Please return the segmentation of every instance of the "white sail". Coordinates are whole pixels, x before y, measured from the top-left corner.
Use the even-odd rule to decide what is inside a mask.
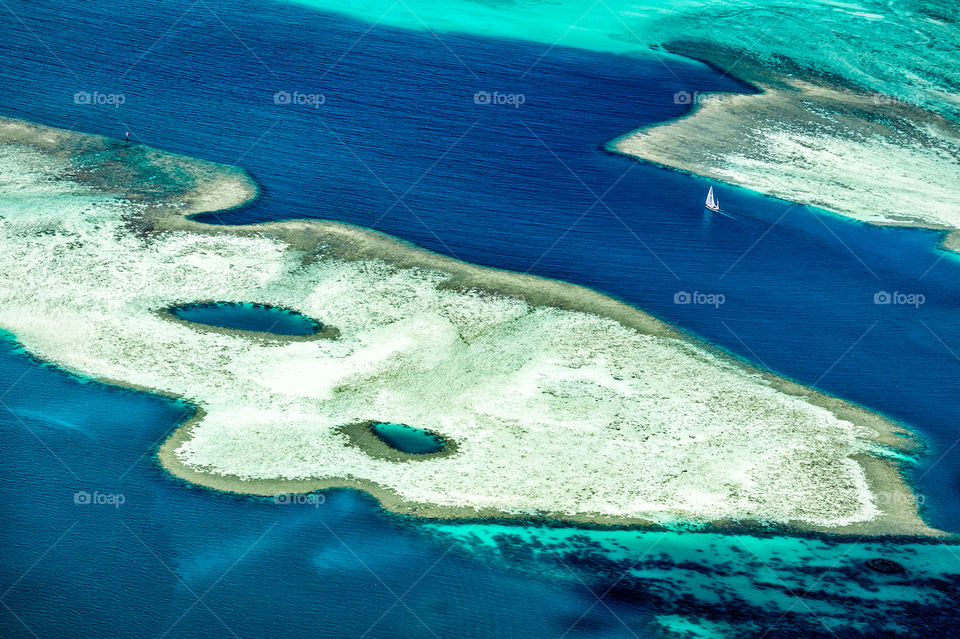
[[[709,189],[706,200],[706,207],[710,209],[715,209],[719,208],[717,202],[714,197],[712,186]]]

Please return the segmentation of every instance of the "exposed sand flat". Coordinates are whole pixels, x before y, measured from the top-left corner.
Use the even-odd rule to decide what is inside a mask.
[[[823,209],[873,224],[917,226],[951,231],[943,245],[956,251],[960,242],[960,129],[954,122],[881,94],[861,92],[819,79],[802,80],[810,74],[772,75],[753,63],[717,55],[718,65],[728,65],[763,92],[758,94],[700,94],[690,114],[672,122],[655,125],[618,138],[608,145],[611,149],[652,162]],[[703,50],[688,46],[682,50],[703,55]]]
[[[183,215],[237,205],[256,195],[255,185],[238,169],[15,121],[0,120],[0,323],[36,355],[87,376],[185,398],[200,409],[163,444],[158,457],[174,475],[212,488],[261,495],[344,486],[367,490],[394,511],[433,517],[539,517],[608,524],[706,524],[865,534],[936,535],[917,515],[913,493],[898,474],[896,456],[917,451],[918,442],[907,430],[864,409],[751,368],[624,304],[577,286],[464,264],[363,229],[329,222],[282,222],[243,227],[208,226]],[[278,341],[191,327],[156,313],[169,305],[207,299],[259,302],[296,309],[340,330],[334,339]],[[375,454],[341,428],[366,420],[402,423],[431,430],[457,444],[449,453],[414,461]]]

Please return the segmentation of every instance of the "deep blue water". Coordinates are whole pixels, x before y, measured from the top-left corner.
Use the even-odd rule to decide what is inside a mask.
[[[702,65],[595,54],[556,47],[536,65],[546,46],[386,29],[264,0],[224,3],[9,0],[0,7],[0,113],[85,131],[118,135],[129,129],[139,140],[165,149],[243,166],[264,187],[256,204],[210,221],[238,222],[297,217],[330,218],[368,226],[468,261],[569,280],[619,297],[756,363],[901,419],[924,436],[930,448],[913,473],[935,525],[960,530],[960,446],[954,447],[960,415],[960,260],[937,252],[934,232],[870,227],[735,188],[715,187],[733,219],[703,214],[705,182],[604,152],[601,143],[638,126],[680,115],[686,107],[672,100],[677,90],[746,90]],[[152,465],[152,450],[183,413],[182,405],[78,382],[7,352],[0,359],[3,410],[4,572],[0,635],[30,637],[11,609],[40,636],[151,636],[172,624],[194,601],[191,590],[242,636],[360,636],[394,600],[383,582],[399,595],[413,584],[410,606],[443,636],[558,636],[595,600],[581,584],[506,569],[439,544],[410,524],[382,514],[370,500],[345,491],[330,494],[323,504],[284,505],[225,497],[177,484]],[[630,631],[601,606],[571,636],[646,634],[650,602],[615,603]],[[203,604],[194,606],[168,636],[230,636]],[[367,636],[432,636],[403,605],[397,605]],[[474,104],[477,91],[524,94],[522,107]],[[76,491],[124,494],[122,506],[73,504]],[[922,306],[873,304],[879,291],[924,294]],[[124,94],[123,106],[75,104],[76,93]],[[323,106],[274,104],[279,92],[324,95]],[[721,306],[674,303],[681,291],[723,294]],[[443,559],[418,583],[416,578],[437,559]]]
[[[401,424],[383,423],[371,424],[372,432],[389,445],[402,452],[413,454],[424,454],[438,452],[444,449],[444,442],[432,432]]]
[[[226,328],[271,333],[281,335],[311,335],[317,332],[318,324],[306,316],[286,309],[245,302],[236,303],[196,303],[171,308],[170,313],[184,320]]]
[[[165,475],[151,456],[169,426],[191,414],[188,406],[173,401],[78,380],[20,354],[8,338],[0,340],[0,386],[6,390],[0,419],[6,452],[0,459],[4,488],[0,581],[3,585],[0,636],[11,637],[119,637],[423,637],[438,636],[506,635],[562,634],[564,620],[577,618],[589,601],[578,585],[523,578],[449,552],[448,546],[409,531],[410,524],[383,514],[371,499],[349,491],[332,491],[320,502],[285,502],[229,497],[181,484]],[[594,616],[616,636],[630,636],[607,614]],[[623,618],[636,619],[641,611],[622,606]]]

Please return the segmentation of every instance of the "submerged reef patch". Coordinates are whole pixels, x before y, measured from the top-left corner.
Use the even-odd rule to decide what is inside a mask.
[[[480,527],[464,522],[428,522],[416,525],[445,547],[453,547],[506,569],[591,589],[612,603],[618,601],[656,610],[658,626],[642,636],[752,638],[763,637],[803,639],[955,636],[960,622],[960,577],[955,543],[906,540],[842,539],[812,535],[763,535],[702,532],[661,532],[491,521]],[[876,572],[866,565],[879,557],[899,566],[899,572]],[[568,623],[558,630],[558,635],[570,628]]]
[[[0,119],[0,326],[14,333],[31,353],[83,375],[185,398],[199,410],[159,448],[164,467],[184,479],[222,490],[268,495],[344,486],[367,490],[393,511],[436,517],[539,517],[609,524],[675,524],[759,526],[863,534],[939,534],[922,523],[892,455],[878,456],[883,447],[910,454],[918,444],[908,431],[875,414],[738,362],[629,306],[575,285],[464,264],[366,230],[332,222],[294,221],[238,227],[212,226],[189,220],[190,213],[240,204],[257,194],[252,181],[236,169],[151,150],[118,150],[114,141]],[[197,330],[155,312],[186,300],[255,300],[327,320],[341,330],[337,339],[267,343],[240,334]],[[444,450],[414,459],[385,458],[353,443],[341,425],[362,423],[373,415],[383,423],[425,425],[446,439]],[[96,158],[108,155],[123,169],[93,170]],[[154,176],[149,193],[138,190],[143,172]]]
[[[884,558],[872,558],[865,563],[867,567],[876,572],[883,574],[901,574],[905,572],[904,566],[896,561]]]

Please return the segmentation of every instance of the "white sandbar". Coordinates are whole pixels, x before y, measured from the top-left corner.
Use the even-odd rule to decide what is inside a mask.
[[[213,227],[186,220],[182,214],[235,205],[255,196],[256,187],[238,170],[149,150],[126,150],[109,141],[0,119],[0,326],[13,332],[32,353],[83,375],[185,398],[201,410],[162,446],[159,457],[173,474],[215,488],[263,495],[344,485],[368,490],[393,510],[429,516],[535,516],[604,523],[759,525],[873,534],[937,534],[923,524],[891,453],[909,451],[917,445],[908,432],[873,413],[750,368],[621,303],[580,287],[460,263],[362,229],[328,222],[286,222],[243,227]],[[339,329],[337,339],[278,342],[195,328],[163,317],[156,309],[207,299],[261,302],[297,310]],[[435,431],[457,443],[455,454],[400,462],[371,454],[349,440],[339,427],[365,420],[402,423]],[[89,150],[116,149],[122,169],[81,173],[75,169]],[[173,166],[190,188],[170,184],[138,193],[141,169],[153,175]],[[59,140],[47,147],[34,141],[48,135]]]

